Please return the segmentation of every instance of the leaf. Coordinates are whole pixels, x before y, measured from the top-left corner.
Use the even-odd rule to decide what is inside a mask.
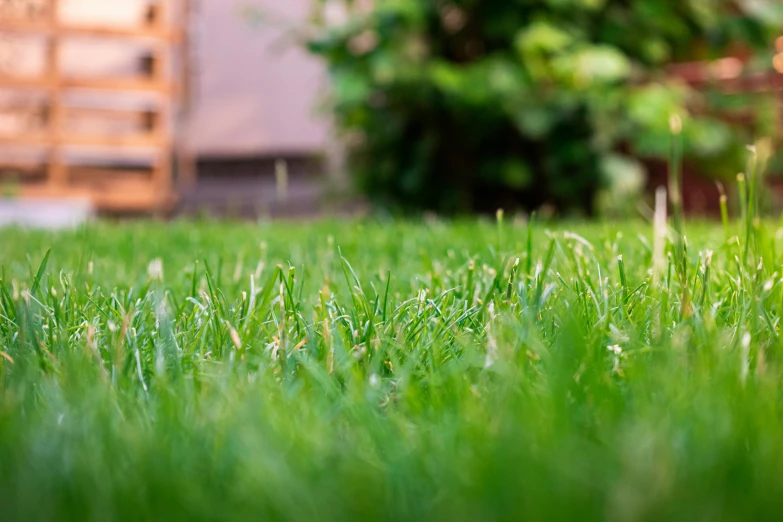
[[[534,107],[527,107],[516,112],[513,116],[516,125],[524,135],[534,139],[540,139],[549,133],[556,121],[555,115],[552,109],[542,106],[536,106]]]
[[[12,296],[6,286],[4,274],[4,269],[0,275],[0,305],[5,312],[5,315],[12,321],[14,321],[16,316],[16,310]]]
[[[597,82],[612,82],[625,79],[631,74],[631,62],[627,56],[614,47],[602,45],[603,46],[595,46],[579,51],[576,56],[575,71],[577,79],[581,82],[589,84]]]
[[[644,59],[656,64],[660,64],[670,59],[671,55],[671,49],[668,43],[663,38],[651,38],[642,42],[641,49]]]
[[[351,105],[363,103],[369,96],[371,89],[366,76],[352,72],[340,72],[334,74],[332,78],[334,92],[340,102]]]
[[[433,82],[438,89],[446,93],[459,91],[463,85],[462,76],[456,67],[444,61],[437,61],[430,67],[430,74]]]
[[[611,153],[602,157],[601,162],[601,171],[608,189],[612,193],[616,196],[622,196],[637,195],[643,190],[646,179],[646,171],[643,165],[637,160],[631,157],[618,154]]]
[[[36,295],[40,285],[41,280],[45,271],[51,253],[51,249],[48,249],[39,267],[36,275],[33,282],[30,292],[31,295]]]
[[[528,165],[519,160],[509,159],[503,162],[501,174],[504,184],[513,189],[523,189],[530,185],[533,178],[532,173]]]
[[[503,97],[513,96],[524,88],[524,81],[520,73],[518,65],[507,60],[496,59],[490,61],[487,65],[486,80],[494,94],[499,99]]]
[[[557,26],[543,21],[539,21],[533,23],[526,29],[518,33],[515,44],[519,53],[525,55],[536,52],[547,52],[551,53],[563,50],[573,42],[573,38],[569,33]]]
[[[686,147],[695,154],[704,157],[713,157],[721,154],[731,147],[734,142],[734,134],[728,125],[722,122],[712,119],[695,119],[690,122],[686,128],[685,137]]]
[[[687,95],[687,89],[677,84],[653,84],[636,89],[629,94],[627,102],[628,114],[631,120],[645,131],[651,130],[668,133],[669,117],[673,114],[685,114],[684,107]]]
[[[747,14],[768,25],[778,27],[783,25],[783,5],[777,0],[747,0],[741,3],[743,9]]]

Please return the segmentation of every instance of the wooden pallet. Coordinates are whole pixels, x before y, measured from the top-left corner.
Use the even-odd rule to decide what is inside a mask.
[[[40,94],[38,112],[45,115],[39,129],[0,133],[0,145],[45,150],[46,160],[42,163],[13,161],[0,151],[0,184],[9,174],[21,196],[35,198],[88,197],[99,210],[143,212],[163,209],[174,201],[174,186],[172,160],[177,152],[177,142],[174,130],[182,86],[177,74],[172,74],[170,65],[176,53],[185,58],[183,50],[184,32],[174,27],[174,9],[186,9],[186,0],[160,0],[150,3],[146,17],[137,27],[119,27],[63,24],[60,19],[60,0],[49,0],[44,16],[35,20],[0,20],[0,33],[35,36],[46,40],[45,70],[37,77],[23,77],[0,74],[0,90],[24,93],[35,92]],[[62,69],[61,58],[62,44],[75,37],[126,41],[149,48],[141,72],[134,78],[69,77]],[[136,126],[132,132],[113,134],[98,132],[87,133],[70,130],[70,123],[84,116]],[[154,94],[154,106],[148,109],[126,109],[112,102],[112,98],[140,92]],[[127,170],[118,159],[136,149],[143,149],[152,157],[145,170]],[[69,94],[85,90],[99,92],[104,104],[100,107],[76,106],[67,100]],[[103,161],[97,167],[80,164],[69,158],[70,152],[86,149],[98,152]],[[31,182],[26,174],[31,172],[39,172]]]

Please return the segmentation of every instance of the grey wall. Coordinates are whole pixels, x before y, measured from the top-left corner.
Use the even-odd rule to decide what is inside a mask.
[[[323,118],[318,117],[315,108],[324,84],[322,71],[319,65],[286,36],[286,31],[267,22],[251,23],[243,13],[272,13],[273,17],[296,24],[305,21],[309,0],[200,0],[193,27],[195,44],[193,48],[195,66],[193,88],[194,111],[190,132],[193,148],[203,154],[230,155],[252,155],[262,153],[293,153],[318,150],[324,147],[327,131]]]

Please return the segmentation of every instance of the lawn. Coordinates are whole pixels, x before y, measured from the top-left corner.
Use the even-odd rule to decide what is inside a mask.
[[[783,305],[783,237],[773,223],[685,224],[686,242],[672,230],[664,243],[651,223],[537,225],[504,219],[480,222],[261,224],[172,223],[96,224],[67,233],[0,230],[0,520],[17,520],[341,520],[565,520],[648,521],[779,520],[783,509],[783,345],[778,334]]]

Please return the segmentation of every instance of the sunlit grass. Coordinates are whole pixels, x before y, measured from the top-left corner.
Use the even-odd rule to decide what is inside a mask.
[[[500,215],[497,222],[345,223],[237,225],[201,223],[94,225],[66,234],[0,230],[0,503],[3,520],[174,520],[178,519],[275,520],[776,520],[783,503],[783,396],[779,318],[783,303],[781,240],[778,228],[747,215],[742,222],[721,224],[680,223],[681,236],[648,223],[535,226]]]

